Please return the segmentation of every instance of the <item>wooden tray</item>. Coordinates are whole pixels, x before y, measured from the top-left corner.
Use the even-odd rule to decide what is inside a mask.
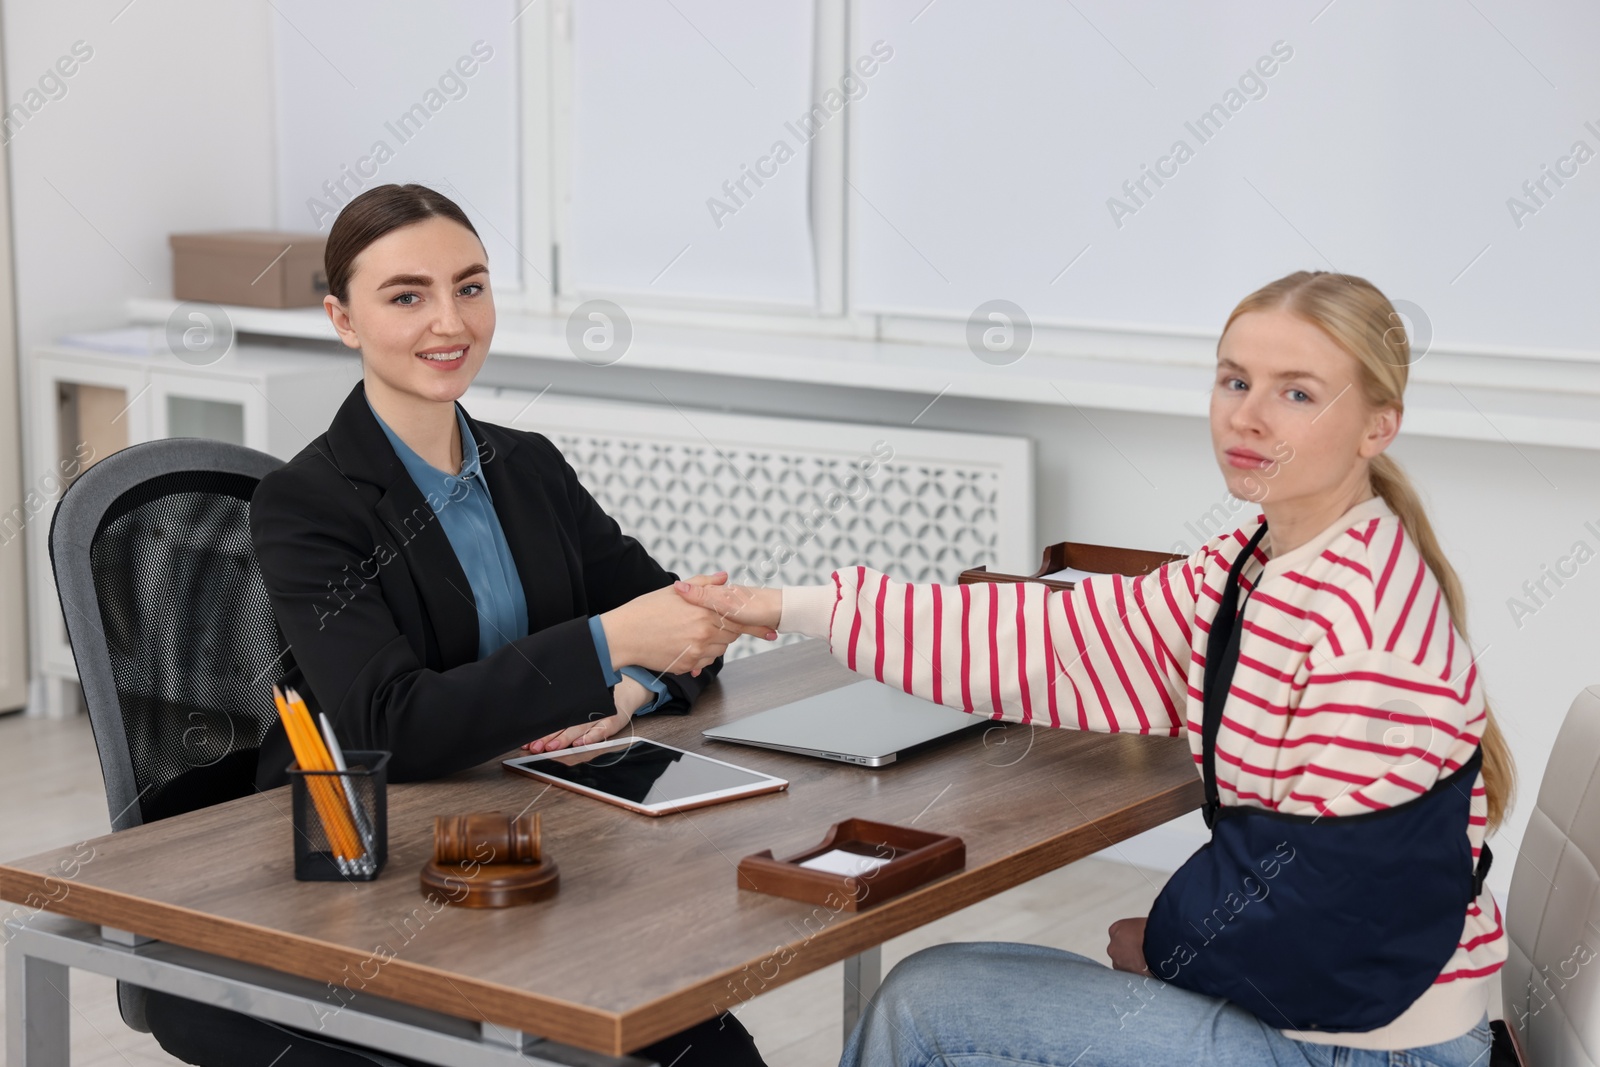
[[[819,845],[783,860],[775,859],[769,850],[744,857],[737,866],[739,888],[827,906],[836,910],[859,911],[965,867],[965,847],[962,839],[853,817],[835,824]],[[859,875],[850,875],[802,867],[803,862],[835,849],[877,858],[888,858],[888,863]]]
[[[958,584],[971,584],[979,582],[1006,583],[1037,581],[1052,589],[1069,590],[1075,587],[1075,582],[1041,577],[1069,567],[1092,573],[1112,573],[1134,576],[1148,573],[1171,562],[1187,558],[1181,555],[1074,542],[1061,542],[1048,546],[1043,552],[1040,567],[1031,575],[1017,575],[990,571],[983,565],[962,571],[958,577]]]

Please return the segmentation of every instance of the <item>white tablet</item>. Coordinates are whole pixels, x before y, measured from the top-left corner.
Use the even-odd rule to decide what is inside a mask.
[[[640,737],[614,738],[595,744],[503,760],[505,768],[654,817],[743,797],[787,789],[788,781]]]

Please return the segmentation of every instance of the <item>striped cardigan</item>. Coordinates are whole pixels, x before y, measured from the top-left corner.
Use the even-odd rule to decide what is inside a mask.
[[[1241,594],[1249,592],[1238,661],[1217,742],[1217,776],[1222,803],[1333,817],[1389,807],[1414,798],[1469,759],[1486,721],[1484,697],[1471,652],[1453,625],[1439,585],[1398,519],[1380,496],[1356,505],[1304,546],[1270,558],[1259,548],[1241,572]],[[1143,576],[1098,575],[1063,593],[1034,584],[912,585],[864,567],[833,572],[831,585],[784,587],[780,629],[828,639],[832,654],[850,668],[929,700],[1007,721],[1100,731],[1187,735],[1198,771],[1201,759],[1202,689],[1208,631],[1232,562],[1266,518],[1259,514],[1251,524],[1214,538],[1189,557]],[[1487,887],[1466,913],[1457,951],[1429,990],[1392,1024],[1366,1034],[1288,1033],[1297,1039],[1370,1048],[1409,1048],[1454,1039],[1473,1027],[1487,1008],[1490,976],[1506,959],[1507,943],[1498,906]],[[1481,774],[1473,791],[1468,835],[1476,858],[1485,837],[1487,802]]]

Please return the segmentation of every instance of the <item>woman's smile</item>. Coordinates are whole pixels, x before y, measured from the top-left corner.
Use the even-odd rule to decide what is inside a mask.
[[[465,365],[465,359],[471,347],[465,343],[451,346],[443,346],[427,349],[417,353],[418,357],[428,362],[433,366],[442,370],[453,370]]]

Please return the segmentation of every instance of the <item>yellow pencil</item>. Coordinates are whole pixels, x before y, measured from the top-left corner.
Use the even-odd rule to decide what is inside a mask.
[[[318,776],[308,776],[306,784],[331,846],[338,857],[347,861],[357,859],[363,854],[352,833],[348,838],[342,833],[349,818],[342,799],[329,780]],[[302,770],[331,770],[331,759],[324,763],[322,755],[306,736],[305,727],[298,713],[275,685],[273,693],[276,706],[297,761]]]
[[[344,843],[348,859],[359,860],[365,856],[365,850],[355,826],[352,811],[346,803],[344,792],[332,778],[320,778],[313,779],[321,784],[330,798],[339,833]],[[295,689],[286,691],[286,699],[297,718],[301,735],[311,750],[319,771],[337,771],[331,755],[314,723],[308,708]]]
[[[303,740],[300,736],[297,721],[288,703],[275,685],[273,691],[276,706],[297,761],[302,770],[315,769],[314,757],[306,748]],[[331,810],[326,805],[325,792],[317,787],[317,778],[308,778],[305,782],[333,849],[340,859],[348,859],[336,835]]]
[[[353,860],[360,857],[361,851],[351,835],[346,834],[348,815],[343,800],[328,779],[311,775],[306,782],[331,845],[340,859]],[[333,769],[308,734],[306,723],[301,713],[286,699],[282,709],[291,743],[302,770],[317,771]]]

